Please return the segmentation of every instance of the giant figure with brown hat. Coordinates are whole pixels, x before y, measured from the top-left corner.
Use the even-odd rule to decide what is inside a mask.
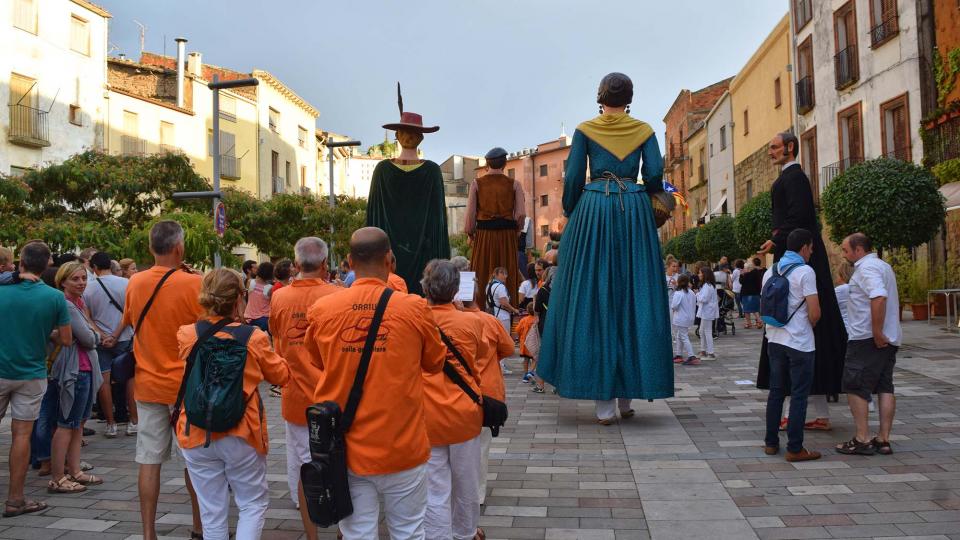
[[[497,146],[485,155],[488,173],[471,182],[466,209],[464,231],[471,240],[473,249],[470,267],[476,272],[477,283],[487,284],[497,267],[504,267],[509,272],[505,285],[512,305],[516,305],[519,283],[519,269],[516,263],[520,230],[525,220],[525,202],[523,189],[519,182],[503,174],[507,158],[507,151]],[[478,294],[480,308],[487,303],[486,294]]]
[[[419,280],[428,261],[435,259],[445,259],[450,257],[443,182],[440,167],[433,161],[420,159],[417,150],[424,134],[439,131],[438,126],[424,127],[422,115],[404,111],[399,82],[397,88],[401,121],[384,125],[385,129],[396,131],[396,137],[402,149],[399,158],[381,161],[374,170],[367,204],[366,225],[380,228],[388,234],[396,261],[396,273],[403,278],[411,294],[423,294]]]

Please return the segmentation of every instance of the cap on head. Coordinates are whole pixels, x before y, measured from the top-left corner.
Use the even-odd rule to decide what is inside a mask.
[[[508,154],[508,153],[504,148],[500,147],[495,147],[489,151],[485,155],[485,159],[488,160],[501,158],[505,158]]]

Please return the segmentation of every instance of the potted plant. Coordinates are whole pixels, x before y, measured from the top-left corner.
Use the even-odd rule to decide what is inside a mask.
[[[906,288],[904,295],[910,305],[914,320],[922,321],[928,319],[929,315],[927,299],[927,293],[930,288],[930,278],[926,261],[922,259],[918,259],[910,264],[909,273],[905,284]]]

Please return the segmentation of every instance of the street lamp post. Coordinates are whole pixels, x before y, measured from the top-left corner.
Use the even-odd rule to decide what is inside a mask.
[[[334,187],[334,161],[333,148],[360,146],[362,144],[360,140],[337,141],[331,141],[328,134],[326,145],[328,149],[329,175],[329,198],[328,200],[331,210],[336,206]],[[332,255],[334,242],[333,239],[334,227],[331,221],[330,233],[329,251]]]
[[[251,78],[223,81],[219,81],[219,76],[215,74],[208,86],[212,91],[212,126],[213,132],[212,136],[213,169],[213,190],[201,192],[176,192],[171,197],[176,200],[200,198],[212,198],[212,204],[214,227],[217,228],[218,208],[222,194],[220,190],[221,160],[219,117],[219,90],[252,86],[257,86],[259,83],[258,79]],[[221,267],[221,257],[219,251],[214,254],[214,264],[215,268]]]

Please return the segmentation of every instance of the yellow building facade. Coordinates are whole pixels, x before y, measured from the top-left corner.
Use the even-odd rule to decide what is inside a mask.
[[[708,206],[708,170],[709,162],[706,154],[707,134],[703,122],[699,122],[688,137],[685,143],[689,157],[687,174],[689,189],[690,218],[694,221],[694,226],[704,223],[709,217],[710,210]]]
[[[784,16],[775,27],[730,84],[733,131],[734,174],[737,206],[741,207],[755,195],[768,189],[779,172],[770,162],[765,152],[769,142],[777,133],[790,130],[793,124],[793,94],[789,67],[791,63],[789,14]]]

